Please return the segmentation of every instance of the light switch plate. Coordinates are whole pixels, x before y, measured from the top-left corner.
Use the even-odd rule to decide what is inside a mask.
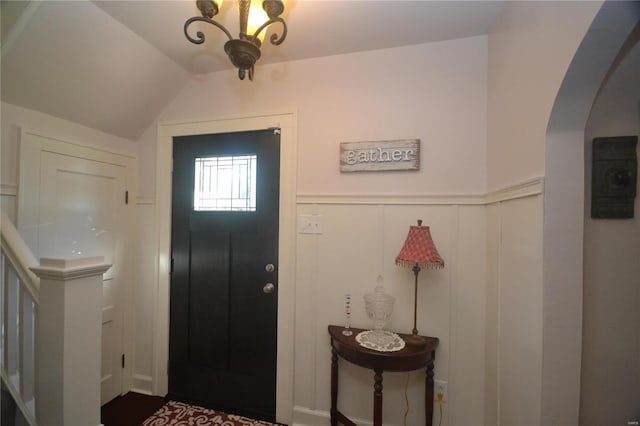
[[[322,215],[298,215],[298,234],[323,234],[322,219]]]

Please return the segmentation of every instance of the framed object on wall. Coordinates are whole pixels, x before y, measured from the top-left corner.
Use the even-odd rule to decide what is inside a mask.
[[[386,171],[420,170],[420,139],[409,139],[407,140],[377,141],[369,142],[345,142],[340,144],[340,168],[341,172]]]
[[[599,218],[621,219],[634,217],[634,205],[637,182],[637,136],[623,136],[619,137],[605,137],[593,139],[592,155],[592,183],[591,218]]]

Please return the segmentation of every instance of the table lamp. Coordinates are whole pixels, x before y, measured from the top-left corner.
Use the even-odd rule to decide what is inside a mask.
[[[431,237],[429,226],[422,226],[422,220],[418,220],[418,226],[411,226],[403,246],[395,261],[397,265],[405,267],[411,267],[414,273],[415,278],[414,301],[414,322],[412,335],[406,338],[407,345],[420,346],[426,344],[425,339],[418,335],[417,324],[417,296],[418,276],[421,269],[426,268],[440,269],[444,267],[444,261],[440,256]]]

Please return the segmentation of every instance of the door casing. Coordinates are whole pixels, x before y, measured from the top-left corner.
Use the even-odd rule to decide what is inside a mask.
[[[280,168],[279,255],[278,323],[276,397],[276,421],[287,424],[291,423],[293,409],[294,329],[294,294],[295,272],[297,141],[297,113],[287,113],[191,122],[159,124],[157,136],[156,203],[156,222],[158,227],[157,244],[157,285],[154,297],[155,312],[154,317],[153,394],[165,395],[168,388],[167,371],[169,331],[169,276],[171,252],[171,182],[173,137],[184,136],[258,130],[278,127],[281,131]]]

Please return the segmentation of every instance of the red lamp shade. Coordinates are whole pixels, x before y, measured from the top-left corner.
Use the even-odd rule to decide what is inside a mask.
[[[436,269],[444,267],[444,261],[439,254],[431,237],[429,226],[421,226],[422,221],[418,220],[418,226],[411,226],[405,242],[399,253],[395,261],[396,264],[404,267],[413,267],[417,264],[421,268],[427,267]]]

